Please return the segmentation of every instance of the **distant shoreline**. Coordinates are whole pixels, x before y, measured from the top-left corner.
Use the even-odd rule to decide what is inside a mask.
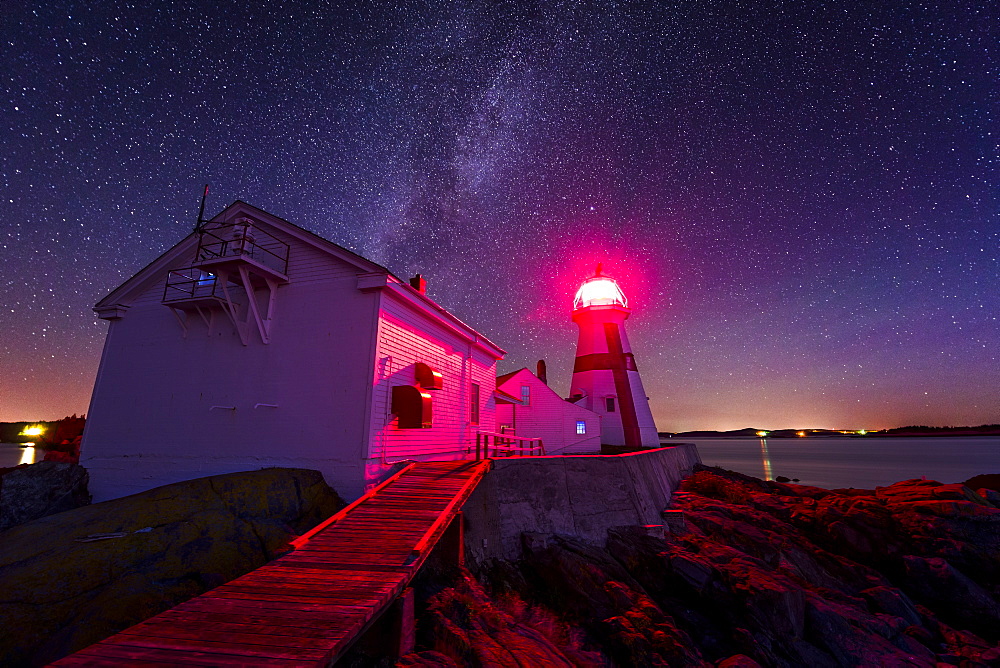
[[[748,433],[742,430],[736,433],[732,432],[698,431],[675,433],[659,432],[660,438],[671,440],[682,438],[725,439],[743,439],[758,440],[762,438],[771,439],[832,438],[905,438],[978,437],[995,437],[1000,436],[1000,429],[985,430],[963,429],[948,430],[943,429],[931,431],[905,431],[897,430],[870,432],[863,433],[820,430],[784,430],[769,432],[762,437],[753,432]],[[796,432],[804,432],[803,436]]]

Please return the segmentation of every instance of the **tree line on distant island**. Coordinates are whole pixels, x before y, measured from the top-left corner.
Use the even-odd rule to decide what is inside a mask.
[[[80,445],[86,421],[85,417],[74,414],[56,421],[19,422],[0,423],[0,443],[34,443],[36,447],[45,451],[44,461],[54,461],[70,463],[78,463]]]
[[[967,436],[1000,435],[1000,424],[985,424],[977,426],[948,426],[942,427],[922,425],[914,425],[881,430],[839,430],[817,429],[791,429],[769,430],[750,428],[726,431],[700,430],[675,433],[661,432],[660,437],[685,438],[767,438],[840,437],[872,437],[887,436],[891,437],[910,436]]]

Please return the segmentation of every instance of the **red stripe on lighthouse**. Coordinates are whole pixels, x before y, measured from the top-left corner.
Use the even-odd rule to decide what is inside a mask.
[[[615,387],[619,402],[625,442],[626,447],[641,447],[642,443],[641,434],[636,413],[634,400],[628,376],[628,371],[624,362],[625,357],[618,323],[605,323],[604,326],[607,345],[609,353],[615,357],[618,363],[614,365],[612,370]]]

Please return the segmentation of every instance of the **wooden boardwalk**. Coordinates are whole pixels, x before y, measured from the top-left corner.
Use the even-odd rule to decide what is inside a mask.
[[[322,666],[338,660],[360,634],[392,604],[409,583],[489,467],[489,460],[414,463],[294,542],[296,550],[256,570],[54,663],[58,666]]]

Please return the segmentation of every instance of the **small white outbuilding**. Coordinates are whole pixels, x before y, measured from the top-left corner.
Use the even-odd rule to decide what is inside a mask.
[[[110,323],[81,446],[81,464],[88,468],[95,501],[105,500],[196,477],[275,466],[316,468],[343,497],[353,500],[401,460],[466,458],[474,448],[477,432],[494,429],[496,364],[505,351],[427,297],[421,279],[404,283],[385,268],[271,214],[237,200],[100,301],[94,310]]]
[[[601,449],[601,415],[564,399],[537,376],[525,367],[517,371],[497,377],[497,393],[506,399],[496,406],[497,432],[542,439],[546,454],[598,453]]]

